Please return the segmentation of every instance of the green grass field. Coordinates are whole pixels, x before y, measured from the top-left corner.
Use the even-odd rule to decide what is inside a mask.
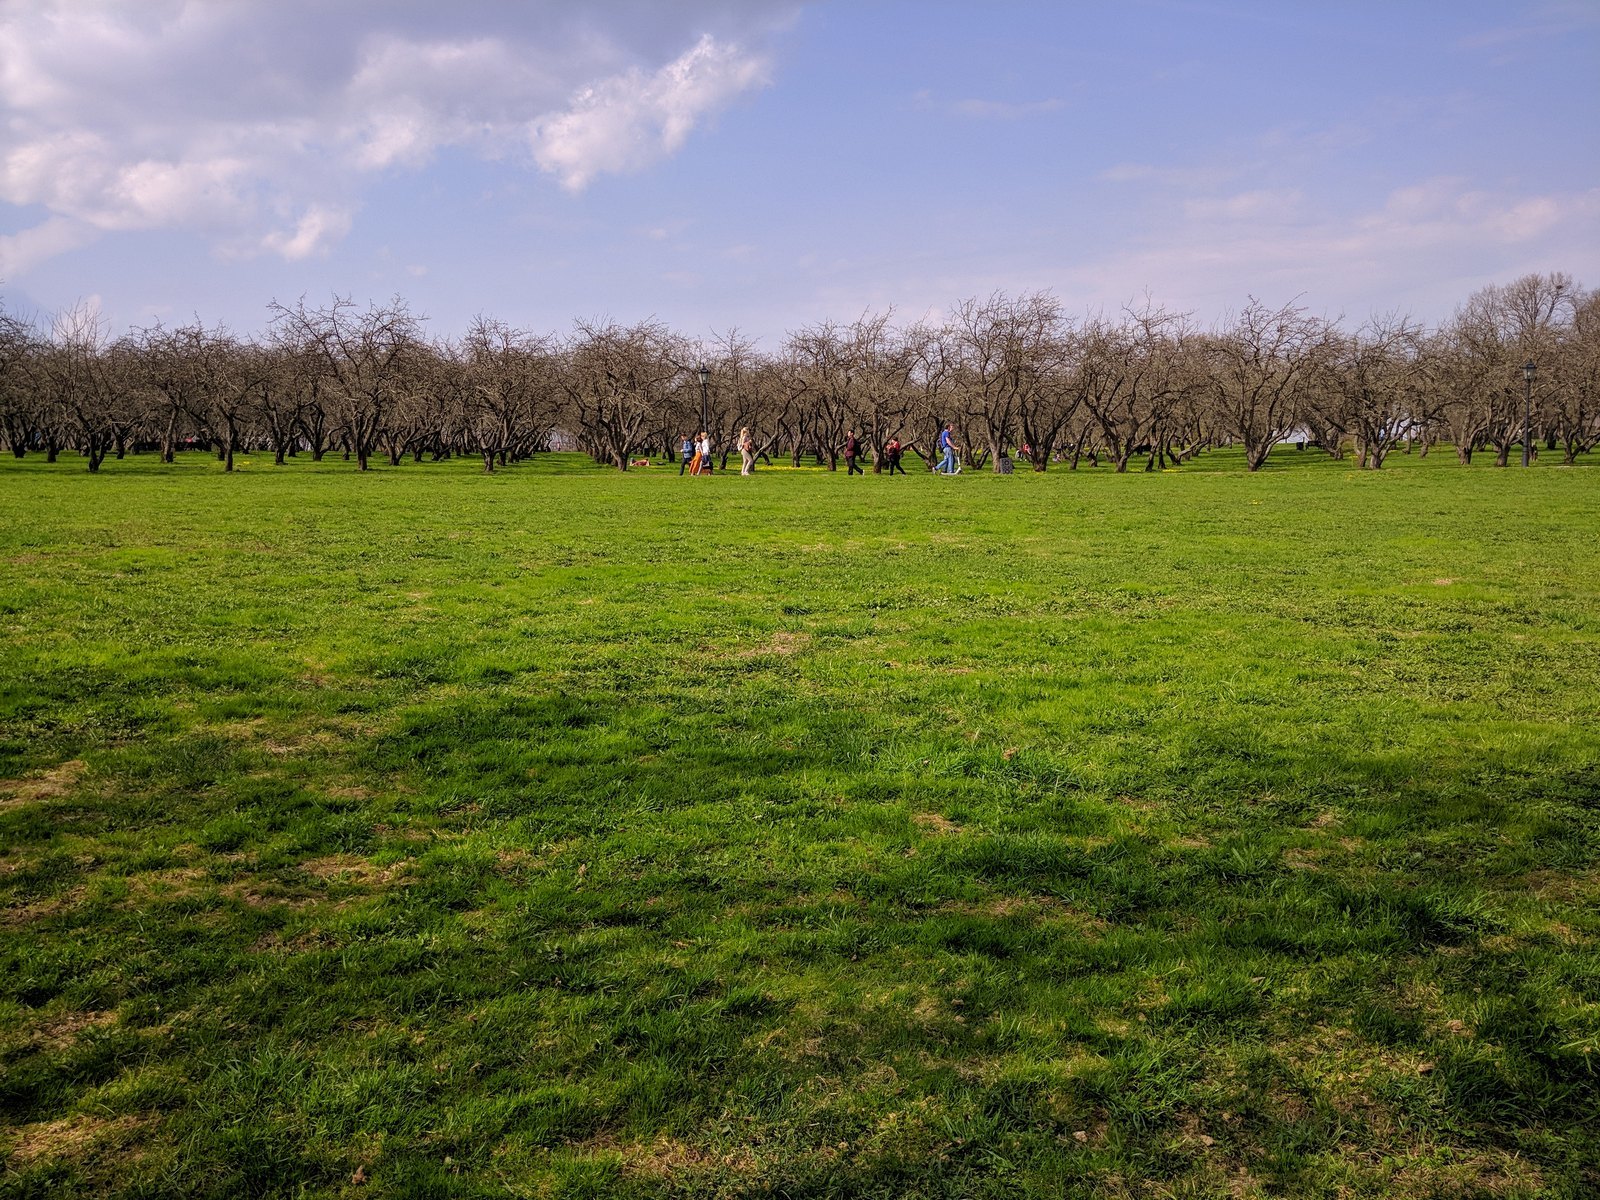
[[[612,474],[557,456],[486,478],[469,462],[373,471],[256,458],[229,478],[210,460],[0,465],[0,1197],[79,1196],[1595,1196],[1600,1169],[1600,465],[1512,472],[1397,456],[1380,474],[1291,450],[1254,477],[1222,451],[1176,473],[861,478],[785,469],[694,482],[661,471]]]

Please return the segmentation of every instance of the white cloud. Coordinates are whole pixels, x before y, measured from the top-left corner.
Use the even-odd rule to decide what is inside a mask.
[[[93,241],[94,231],[81,223],[65,217],[52,217],[40,224],[11,235],[0,235],[0,280],[9,280],[24,274],[35,264]]]
[[[534,157],[542,168],[558,175],[566,188],[583,189],[599,172],[626,172],[640,169],[678,150],[701,117],[721,107],[736,94],[767,81],[766,60],[704,36],[692,49],[651,75],[633,69],[581,90],[565,111],[532,121],[528,129]]]
[[[13,273],[101,233],[172,228],[199,231],[230,256],[266,252],[297,260],[321,251],[348,232],[362,191],[378,173],[423,169],[442,149],[457,147],[485,158],[521,157],[576,191],[603,173],[637,172],[675,152],[707,117],[768,77],[763,44],[794,6],[786,1],[730,7],[714,0],[596,10],[545,0],[514,6],[483,0],[455,0],[446,12],[432,5],[361,0],[330,7],[312,0],[281,0],[273,5],[199,4],[175,0],[39,0],[0,6],[0,129],[0,202],[46,210],[46,222],[0,241]]]
[[[1186,201],[1184,206],[1187,216],[1197,219],[1250,220],[1254,221],[1286,219],[1297,209],[1304,197],[1298,189],[1259,189],[1237,193],[1229,196],[1197,198]]]
[[[348,211],[335,207],[312,205],[300,218],[291,230],[269,232],[262,237],[262,246],[291,261],[304,259],[326,248],[329,243],[336,240],[349,230],[352,218]]]
[[[1178,214],[1138,248],[1066,271],[1065,292],[1110,305],[1146,286],[1162,301],[1207,315],[1252,293],[1279,299],[1304,294],[1310,304],[1358,312],[1400,304],[1417,307],[1419,317],[1439,319],[1474,286],[1534,270],[1571,269],[1600,255],[1600,190],[1527,196],[1468,189],[1457,178],[1421,180],[1390,192],[1376,208],[1353,212],[1318,211],[1298,192],[1246,192],[1218,198],[1182,201]]]

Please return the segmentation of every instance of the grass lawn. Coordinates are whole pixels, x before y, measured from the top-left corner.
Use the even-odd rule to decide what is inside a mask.
[[[254,459],[232,477],[207,460],[0,465],[0,1196],[1567,1196],[1600,1193],[1600,464],[1519,472],[1398,456],[1379,474],[1290,450],[1253,477],[1226,451],[1174,473],[862,478],[785,468],[695,481],[659,469],[616,475],[558,455],[487,478],[470,462],[374,470]]]

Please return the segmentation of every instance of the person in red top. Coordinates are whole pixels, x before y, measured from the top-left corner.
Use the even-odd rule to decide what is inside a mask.
[[[844,447],[844,455],[847,465],[847,475],[864,474],[864,470],[860,466],[858,460],[860,447],[854,429],[852,428],[847,431],[847,436]]]
[[[888,472],[891,476],[898,470],[901,475],[906,474],[901,460],[903,451],[902,445],[897,437],[892,437],[885,446],[885,459],[887,463]]]

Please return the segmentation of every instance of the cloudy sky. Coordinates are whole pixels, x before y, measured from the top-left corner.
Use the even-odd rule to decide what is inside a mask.
[[[740,329],[772,347],[788,328],[891,306],[909,317],[938,312],[963,296],[1047,288],[1078,312],[1149,297],[1213,320],[1254,296],[1354,318],[1396,309],[1439,321],[1474,288],[1531,271],[1564,270],[1600,286],[1600,2],[1180,0],[1086,3],[454,0],[0,0],[0,296],[8,309],[42,315],[87,300],[117,328],[192,319],[258,331],[272,299],[403,296],[444,335],[483,312],[538,331],[566,329],[573,317],[660,318],[690,334]]]

